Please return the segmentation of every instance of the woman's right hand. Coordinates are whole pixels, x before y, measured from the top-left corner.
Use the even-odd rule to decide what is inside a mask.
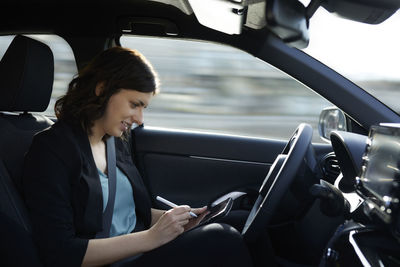
[[[184,226],[188,223],[191,216],[189,213],[191,209],[189,206],[183,205],[185,206],[179,206],[169,210],[165,212],[153,226],[149,230],[149,235],[156,247],[160,246],[171,241],[184,232]]]

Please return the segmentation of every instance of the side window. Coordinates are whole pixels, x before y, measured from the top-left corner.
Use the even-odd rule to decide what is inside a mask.
[[[289,76],[260,60],[240,50],[230,47],[212,43],[155,38],[150,38],[123,36],[120,41],[122,46],[138,50],[148,58],[159,75],[161,83],[161,93],[153,99],[145,116],[145,125],[150,126],[213,132],[278,139],[288,139],[296,128],[302,122],[309,123],[314,129],[314,142],[324,142],[319,138],[318,127],[319,115],[322,108],[333,105]]]
[[[50,116],[54,116],[54,107],[55,101],[67,91],[69,83],[77,72],[77,68],[75,62],[74,56],[72,50],[66,41],[62,38],[56,35],[44,35],[26,35],[31,38],[36,39],[48,45],[52,51],[54,56],[54,78],[53,89],[51,99],[47,109],[44,113],[45,114]],[[0,58],[2,58],[4,54],[12,40],[13,40],[14,36],[0,36]]]

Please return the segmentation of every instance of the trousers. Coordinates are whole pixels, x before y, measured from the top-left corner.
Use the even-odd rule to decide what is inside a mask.
[[[209,267],[218,267],[227,266],[231,267],[238,266],[252,266],[252,260],[247,247],[239,232],[233,227],[229,225],[221,223],[213,223],[206,225],[200,226],[182,234],[172,241],[160,247],[145,253],[138,257],[121,261],[113,264],[112,267],[126,267],[130,266],[134,267],[155,266],[171,266],[178,267],[182,266]]]

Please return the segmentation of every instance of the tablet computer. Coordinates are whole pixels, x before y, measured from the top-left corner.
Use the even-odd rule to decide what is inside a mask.
[[[199,217],[191,219],[194,220],[189,224],[191,225],[190,229],[202,225],[215,222],[224,217],[228,214],[232,207],[233,203],[233,199],[231,198],[227,198],[227,199],[214,206],[209,208],[204,212],[200,214],[198,214],[198,216]]]

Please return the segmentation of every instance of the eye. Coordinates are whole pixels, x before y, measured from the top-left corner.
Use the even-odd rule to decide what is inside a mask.
[[[140,106],[139,104],[134,102],[130,102],[132,108],[134,109]]]

